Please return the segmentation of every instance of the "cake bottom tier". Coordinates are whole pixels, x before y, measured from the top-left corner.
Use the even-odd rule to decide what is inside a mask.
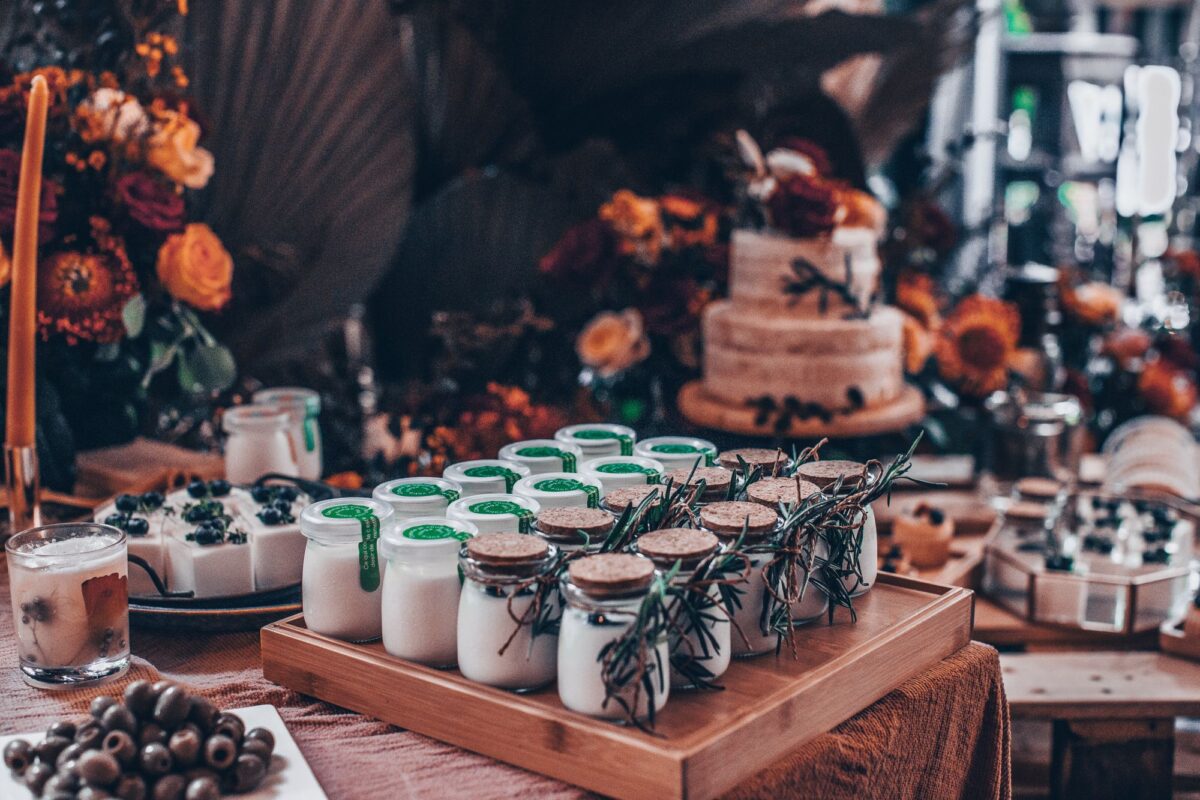
[[[867,319],[802,318],[748,314],[723,301],[712,304],[704,314],[704,387],[707,395],[731,405],[755,406],[788,404],[804,413],[834,415],[884,405],[898,397],[904,388],[902,357],[902,313],[891,307],[877,307]]]

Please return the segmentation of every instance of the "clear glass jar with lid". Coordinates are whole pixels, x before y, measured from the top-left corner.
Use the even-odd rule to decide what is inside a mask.
[[[531,533],[535,517],[542,509],[536,501],[521,496],[508,494],[482,494],[460,498],[448,506],[446,513],[448,519],[470,522],[482,533],[499,533],[504,532]]]
[[[319,393],[310,389],[298,387],[277,387],[257,391],[252,396],[252,403],[261,405],[274,406],[285,411],[289,418],[289,434],[296,457],[299,477],[312,480],[319,480],[323,473],[323,461],[322,440],[319,420],[321,401]]]
[[[603,456],[587,460],[580,468],[581,474],[599,481],[603,488],[603,495],[618,489],[659,483],[665,471],[663,464],[658,460],[633,456]]]
[[[692,437],[670,436],[662,436],[639,441],[634,449],[634,455],[659,461],[663,464],[666,470],[685,469],[716,466],[718,451],[715,445],[709,441]]]
[[[393,512],[389,505],[367,498],[335,498],[308,505],[300,514],[300,530],[307,537],[302,576],[302,603],[306,626],[314,632],[349,641],[370,641],[381,637],[381,587],[385,567],[378,557],[378,543],[382,533],[391,523]]]
[[[638,555],[609,553],[589,556],[571,562],[561,584],[565,606],[561,623],[557,658],[558,690],[561,702],[569,709],[600,718],[619,719],[628,715],[616,698],[621,698],[638,719],[647,716],[652,706],[656,712],[666,705],[670,691],[669,648],[665,631],[658,632],[654,644],[655,652],[645,657],[645,670],[653,691],[649,693],[639,680],[631,679],[609,699],[604,677],[602,654],[609,644],[622,638],[638,621],[640,610],[656,574],[653,562]]]
[[[558,430],[554,435],[557,441],[578,446],[582,450],[584,459],[588,459],[611,455],[633,455],[633,448],[637,438],[636,432],[631,428],[622,425],[602,423],[586,423],[567,426]]]
[[[534,500],[543,508],[560,507],[598,508],[603,491],[600,481],[582,475],[570,473],[553,472],[534,475],[522,479],[515,484],[512,494]]]
[[[443,471],[443,477],[460,485],[463,497],[484,494],[510,494],[517,481],[532,474],[530,468],[520,463],[498,459],[480,459],[461,462],[450,465]]]
[[[444,516],[447,506],[462,496],[462,487],[453,481],[442,478],[424,477],[394,479],[378,485],[372,493],[373,498],[391,505],[397,520],[431,516]]]
[[[577,445],[550,439],[537,439],[514,442],[501,448],[498,454],[498,459],[519,463],[527,467],[533,475],[552,472],[575,473],[583,456],[583,450]]]
[[[671,649],[671,685],[677,689],[697,688],[703,683],[714,681],[724,674],[730,664],[732,641],[730,615],[716,581],[737,577],[745,565],[737,558],[730,575],[723,575],[711,570],[706,564],[701,580],[709,581],[708,585],[687,588],[704,562],[720,548],[720,540],[710,532],[696,529],[675,528],[653,531],[642,535],[634,544],[638,552],[653,561],[661,571],[668,572],[678,563],[680,568],[671,584],[683,594],[672,598],[670,609],[677,631],[672,632]]]
[[[842,558],[842,571],[849,573],[843,579],[844,588],[852,596],[859,596],[869,591],[876,581],[878,569],[878,538],[875,514],[869,505],[857,515],[850,531],[830,530],[825,533],[831,555]],[[802,478],[820,487],[823,492],[831,492],[841,482],[840,495],[861,489],[865,481],[876,481],[881,476],[876,472],[868,474],[865,465],[859,462],[841,460],[812,461],[799,467],[796,473]]]
[[[288,433],[290,422],[288,414],[276,407],[259,405],[242,405],[225,410],[221,425],[228,435],[224,455],[226,477],[230,482],[248,484],[253,483],[261,476],[272,473],[290,476],[299,476],[297,456]]]
[[[457,633],[458,665],[464,677],[479,683],[520,692],[533,690],[554,682],[557,666],[558,630],[561,614],[558,588],[554,573],[559,562],[558,549],[537,537],[515,533],[481,534],[466,542],[459,551],[459,566],[465,578],[459,604]]]
[[[457,634],[459,599],[461,582],[458,570],[458,554],[460,545],[478,532],[470,523],[437,517],[420,517],[401,521],[391,527],[379,546],[387,565],[383,581],[381,626],[384,649],[391,655],[438,668],[453,667],[457,659]]]

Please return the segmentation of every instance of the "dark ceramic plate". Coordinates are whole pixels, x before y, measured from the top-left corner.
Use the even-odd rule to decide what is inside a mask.
[[[217,598],[197,599],[173,597],[130,597],[129,604],[132,626],[144,629],[174,631],[187,630],[212,633],[256,630],[273,621],[301,611],[301,595],[300,584],[264,592]]]

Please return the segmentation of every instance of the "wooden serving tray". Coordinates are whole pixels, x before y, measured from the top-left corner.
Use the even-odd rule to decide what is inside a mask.
[[[1161,650],[1170,654],[1195,661],[1200,661],[1200,641],[1193,637],[1186,637],[1183,632],[1183,619],[1168,620],[1161,625],[1159,635],[1159,643]]]
[[[856,600],[857,624],[840,608],[834,625],[815,624],[797,632],[798,658],[786,653],[734,661],[723,679],[724,692],[673,692],[658,719],[658,736],[572,712],[561,706],[555,687],[520,695],[470,682],[456,671],[431,669],[387,655],[381,644],[355,645],[307,631],[301,614],[265,626],[261,635],[264,677],[288,688],[482,754],[616,798],[707,798],[721,795],[807,741],[827,731],[966,645],[971,637],[973,592],[882,574],[871,592]]]

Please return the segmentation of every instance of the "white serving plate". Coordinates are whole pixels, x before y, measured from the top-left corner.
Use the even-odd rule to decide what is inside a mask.
[[[243,719],[247,730],[257,727],[269,729],[275,738],[275,748],[267,776],[255,791],[239,795],[228,795],[246,800],[327,800],[327,797],[274,706],[264,704],[232,711]],[[0,796],[6,800],[31,800],[32,794],[14,779],[6,768],[0,767]],[[12,739],[23,738],[34,744],[45,736],[41,731],[29,734],[0,736],[0,751]]]

